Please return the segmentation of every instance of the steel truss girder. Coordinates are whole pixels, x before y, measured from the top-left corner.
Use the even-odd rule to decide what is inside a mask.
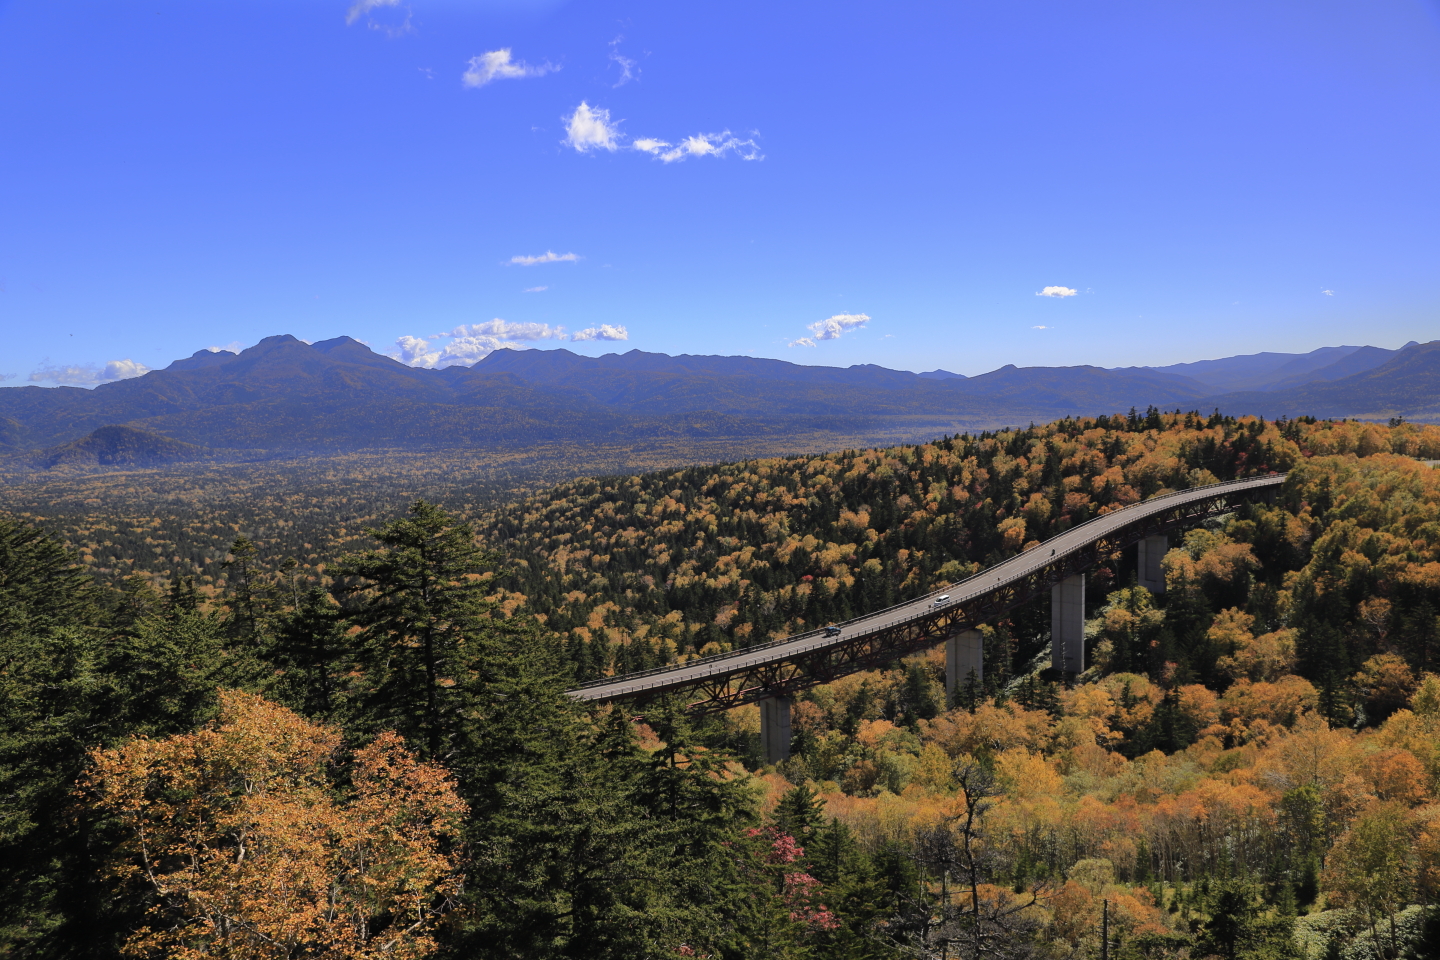
[[[1044,594],[1065,578],[1091,569],[1142,539],[1185,528],[1232,511],[1241,503],[1260,497],[1273,497],[1273,490],[1228,491],[1144,517],[1096,539],[1019,578],[1012,579],[977,597],[944,607],[931,616],[920,617],[779,660],[744,667],[671,686],[658,686],[610,699],[642,705],[664,695],[698,695],[687,707],[692,713],[703,715],[778,696],[788,696],[863,670],[878,668],[896,659],[942,644],[951,634],[999,619],[1014,609]]]

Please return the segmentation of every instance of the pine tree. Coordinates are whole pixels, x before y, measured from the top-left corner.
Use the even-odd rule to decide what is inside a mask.
[[[54,539],[41,531],[0,517],[0,631],[12,629],[19,624],[40,621],[56,624],[97,624],[99,619],[99,592],[71,554]]]

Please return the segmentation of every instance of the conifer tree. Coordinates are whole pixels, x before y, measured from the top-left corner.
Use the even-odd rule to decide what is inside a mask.
[[[299,597],[294,609],[276,618],[270,650],[270,660],[281,673],[275,684],[282,700],[311,717],[328,717],[339,707],[342,694],[342,671],[354,652],[340,608],[323,589],[316,586]]]
[[[260,632],[261,621],[259,572],[257,568],[257,551],[254,543],[242,534],[234,540],[230,548],[230,557],[222,565],[228,572],[228,582],[232,608],[228,626],[235,636],[254,642]]]
[[[456,725],[462,706],[455,702],[457,693],[465,689],[459,674],[481,651],[477,649],[490,606],[485,599],[485,584],[479,575],[493,566],[494,557],[477,546],[471,527],[421,499],[411,506],[410,515],[370,532],[383,548],[343,558],[337,573],[363,581],[353,620],[362,630],[360,641],[367,674],[367,717],[370,723],[394,728],[425,750],[431,759],[444,759],[454,750]]]
[[[800,783],[783,795],[773,814],[776,828],[793,837],[802,844],[808,844],[825,822],[823,801],[808,783]]]
[[[841,821],[833,818],[815,831],[806,850],[807,870],[821,883],[825,902],[838,919],[840,926],[829,934],[823,955],[850,960],[876,960],[893,957],[895,953],[882,941],[879,931],[893,904],[892,894],[862,851],[851,830]]]
[[[635,745],[633,730],[623,716],[609,718],[585,734],[573,716],[551,728],[543,744],[537,737],[527,758],[510,753],[515,766],[505,781],[494,785],[497,800],[472,826],[467,838],[476,860],[467,920],[454,947],[457,957],[623,958],[672,954],[681,943],[707,942],[715,937],[712,910],[686,897],[697,892],[683,844],[684,822],[657,817],[640,787],[647,761]]]
[[[0,954],[45,957],[113,956],[119,938],[135,921],[134,905],[117,901],[99,881],[101,860],[114,839],[106,823],[76,809],[72,790],[89,748],[135,733],[161,737],[190,728],[213,712],[216,683],[255,677],[254,663],[241,663],[227,654],[216,619],[184,609],[189,599],[159,615],[141,615],[130,623],[117,616],[120,632],[107,631],[99,592],[63,547],[41,532],[0,519],[0,890]]]
[[[1257,887],[1248,877],[1214,879],[1203,896],[1206,918],[1197,937],[1196,948],[1201,955],[1216,955],[1228,960],[1303,960],[1304,952],[1293,938],[1293,918],[1268,915],[1261,902]]]

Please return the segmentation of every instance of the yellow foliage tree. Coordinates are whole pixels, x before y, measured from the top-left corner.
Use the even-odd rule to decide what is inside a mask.
[[[148,889],[154,900],[145,923],[126,943],[127,954],[196,960],[201,957],[270,960],[285,958],[420,958],[434,951],[433,930],[460,888],[458,854],[451,843],[466,809],[444,769],[417,761],[392,733],[342,759],[339,734],[252,694],[222,691],[219,721],[195,733],[154,740],[138,737],[114,749],[97,751],[82,788],[96,808],[117,818],[127,834],[111,872],[120,882]],[[347,788],[337,783],[336,762],[345,759],[351,768]]]

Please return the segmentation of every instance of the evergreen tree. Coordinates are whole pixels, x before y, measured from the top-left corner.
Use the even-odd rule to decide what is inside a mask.
[[[1228,878],[1211,881],[1204,895],[1204,910],[1207,915],[1196,941],[1196,948],[1200,955],[1217,955],[1227,960],[1303,960],[1305,954],[1293,938],[1293,918],[1267,914],[1255,884],[1247,878]]]
[[[74,779],[84,767],[86,747],[102,739],[108,713],[115,708],[116,694],[105,675],[103,649],[94,634],[84,629],[64,628],[38,620],[26,622],[11,616],[0,636],[0,712],[0,890],[0,955],[45,957],[100,956],[120,933],[114,918],[103,909],[104,899],[96,881],[100,870],[88,822],[75,823],[70,796]]]
[[[402,724],[426,746],[433,737],[471,809],[464,840],[472,855],[464,915],[447,947],[458,957],[628,957],[670,953],[679,943],[722,940],[724,910],[699,901],[706,891],[728,888],[717,872],[717,852],[745,818],[750,801],[683,752],[684,730],[672,737],[677,747],[668,760],[643,756],[622,713],[595,724],[566,693],[572,673],[559,645],[528,621],[504,618],[467,575],[490,559],[474,548],[467,529],[422,503],[411,518],[388,527],[381,542],[390,548],[350,562],[345,571],[368,578],[374,587],[356,606],[365,670],[375,671],[356,722]],[[692,818],[705,820],[707,807],[712,841],[693,843]]]
[[[280,700],[311,717],[329,717],[339,706],[343,693],[342,672],[354,653],[341,609],[322,588],[313,587],[298,598],[294,609],[276,618],[269,658],[280,674],[275,682]]]
[[[213,713],[216,685],[243,683],[256,677],[255,663],[232,658],[225,649],[218,621],[173,604],[166,615],[138,616],[121,634],[106,631],[100,593],[61,546],[43,533],[0,519],[0,891],[0,954],[46,958],[115,956],[118,940],[137,924],[142,905],[116,899],[102,880],[104,859],[115,839],[109,825],[77,806],[73,790],[89,750],[135,733],[160,736],[189,729]]]
[[[231,611],[227,626],[233,636],[254,642],[261,632],[261,594],[260,573],[257,567],[257,551],[254,543],[242,534],[234,540],[230,548],[230,555],[223,565],[228,574],[227,581],[231,602]]]
[[[705,953],[744,938],[744,905],[751,892],[735,858],[745,824],[753,822],[753,800],[740,785],[716,775],[721,768],[689,741],[685,723],[676,721],[666,731],[673,741],[652,755],[639,750],[627,715],[615,709],[588,723],[556,686],[546,693],[532,686],[523,703],[500,691],[478,734],[488,740],[488,768],[462,767],[478,802],[467,841],[476,854],[467,921],[452,947],[457,957],[605,958],[672,955],[684,944]],[[481,746],[473,739],[467,755]]]
[[[824,955],[847,960],[867,960],[892,957],[894,952],[879,939],[879,929],[891,909],[893,896],[868,859],[860,850],[851,830],[841,821],[833,818],[815,832],[807,851],[808,871],[823,884],[825,903],[839,917],[840,927],[830,934]]]
[[[100,596],[91,579],[77,564],[74,557],[55,540],[42,531],[0,517],[0,631],[15,629],[22,624],[44,623],[58,625],[97,625],[100,617]]]
[[[493,566],[495,557],[477,547],[472,529],[437,507],[419,499],[410,507],[410,516],[369,532],[383,547],[342,559],[338,574],[362,580],[352,621],[363,629],[359,637],[366,675],[365,717],[371,727],[394,729],[422,748],[430,759],[446,759],[456,750],[456,725],[467,706],[456,700],[468,687],[461,673],[484,652],[478,649],[490,606],[485,599],[486,585],[479,575]]]
[[[807,782],[792,788],[783,795],[773,814],[775,825],[779,830],[793,837],[803,845],[808,845],[820,826],[824,823],[823,802]]]
[[[120,632],[132,631],[137,623],[144,618],[158,615],[163,608],[163,599],[147,577],[139,575],[131,575],[124,578],[117,593],[112,600],[110,620],[114,629]]]
[[[637,801],[635,786],[641,761],[632,744],[597,743],[572,736],[549,744],[545,763],[528,763],[515,782],[499,785],[506,806],[475,823],[468,839],[476,857],[468,923],[454,948],[456,957],[621,958],[666,954],[687,938],[687,912],[675,898],[671,881],[676,865],[666,854],[674,848],[674,831],[650,817]]]

